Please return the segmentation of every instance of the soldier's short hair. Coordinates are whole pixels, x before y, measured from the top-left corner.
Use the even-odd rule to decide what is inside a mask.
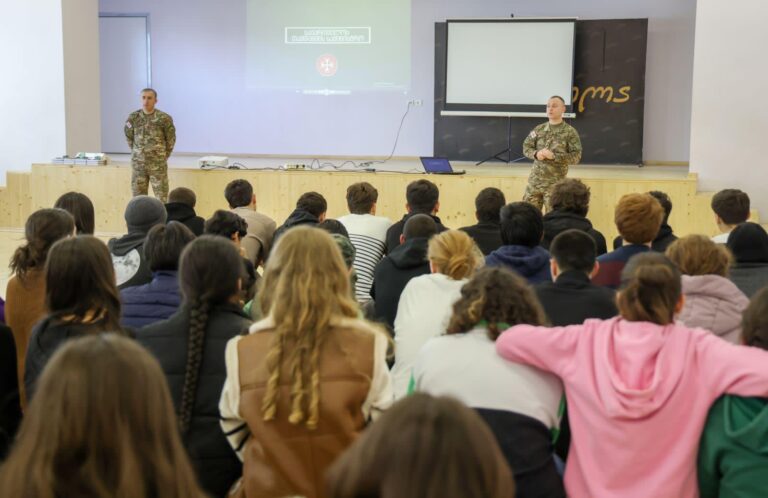
[[[235,179],[226,185],[224,195],[231,209],[250,205],[253,197],[253,187],[246,179]]]
[[[543,219],[541,211],[535,206],[527,202],[513,202],[503,207],[500,213],[501,229],[501,237],[503,245],[518,245],[532,248],[538,246],[541,242],[543,234]]]
[[[663,221],[664,211],[661,205],[654,197],[647,193],[631,193],[622,196],[615,209],[615,223],[622,238],[631,244],[645,244],[651,242],[656,236]]]
[[[184,187],[178,187],[169,192],[168,203],[178,203],[186,205],[192,208],[196,207],[196,196],[195,192],[188,188]]]
[[[588,273],[592,271],[595,265],[596,257],[596,245],[593,238],[585,232],[577,229],[570,229],[562,232],[555,237],[552,242],[549,250],[552,257],[557,262],[560,272],[572,270]]]
[[[565,106],[565,102],[563,98],[564,97],[562,97],[558,95],[553,95],[547,100],[555,99],[559,99]]]
[[[308,192],[303,194],[297,201],[296,208],[305,210],[314,216],[318,218],[327,211],[327,201],[322,195],[316,192]]]
[[[505,197],[502,191],[493,187],[487,187],[480,191],[475,200],[476,215],[479,222],[498,222],[500,219],[500,210],[506,203]]]
[[[711,202],[711,208],[720,219],[725,223],[729,225],[734,225],[745,222],[749,218],[750,210],[750,197],[744,192],[737,189],[725,189],[715,194]]]
[[[429,180],[421,179],[410,183],[407,187],[406,192],[406,199],[412,213],[432,213],[439,199],[439,188]]]
[[[377,202],[378,198],[378,193],[377,189],[367,182],[359,182],[349,186],[346,193],[346,198],[349,211],[353,214],[370,214],[373,204]]]
[[[157,98],[157,91],[152,88],[145,88],[141,90],[140,94],[142,94],[146,92],[152,92],[156,100]]]
[[[569,212],[582,216],[586,216],[588,212],[591,194],[588,186],[578,179],[570,178],[566,178],[554,184],[550,192],[549,202],[550,206],[553,211]]]

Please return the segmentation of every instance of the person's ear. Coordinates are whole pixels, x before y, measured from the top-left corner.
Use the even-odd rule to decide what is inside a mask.
[[[674,309],[674,313],[675,315],[679,314],[682,310],[685,304],[685,295],[681,294],[676,304]]]
[[[327,212],[322,212],[318,217],[319,222],[322,223],[326,218]]]
[[[237,281],[237,287],[238,293],[242,291],[243,289],[243,282],[242,278],[238,278]]]
[[[438,213],[440,206],[440,201],[436,202],[436,203],[432,212],[433,215]]]
[[[377,203],[375,202],[373,202],[369,213],[372,215],[376,215]]]
[[[552,279],[554,281],[559,274],[560,273],[559,268],[555,259],[556,258],[550,258],[550,267]]]
[[[405,207],[407,213],[411,213],[411,208],[409,204],[407,203],[406,202]]]
[[[589,275],[590,279],[593,279],[598,274],[600,269],[600,265],[598,261],[596,260],[594,264],[593,268]]]
[[[257,205],[257,201],[256,196],[257,195],[253,194],[252,193],[251,206],[255,209]]]
[[[405,242],[406,240],[404,234],[401,234],[399,240],[400,240],[400,244],[406,243]]]

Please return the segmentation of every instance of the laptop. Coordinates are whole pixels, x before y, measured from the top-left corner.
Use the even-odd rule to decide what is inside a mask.
[[[426,173],[433,174],[458,175],[466,174],[464,170],[458,171],[454,171],[448,159],[447,158],[431,157],[420,157],[421,162]]]

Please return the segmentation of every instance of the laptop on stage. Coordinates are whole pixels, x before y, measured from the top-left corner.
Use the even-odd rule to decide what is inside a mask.
[[[447,158],[431,157],[420,157],[421,162],[426,173],[434,174],[457,175],[465,174],[465,170],[458,171],[454,171],[448,159]]]

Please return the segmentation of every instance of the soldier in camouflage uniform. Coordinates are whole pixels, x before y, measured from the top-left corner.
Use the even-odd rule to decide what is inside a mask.
[[[552,96],[547,103],[547,114],[549,121],[538,126],[528,135],[523,144],[523,154],[534,161],[523,199],[541,209],[546,203],[548,207],[551,187],[567,175],[569,165],[578,164],[581,158],[582,148],[578,132],[571,126],[563,121],[562,117],[565,110],[564,100],[558,96]]]
[[[142,108],[130,114],[125,124],[124,130],[128,144],[132,152],[132,174],[131,185],[133,196],[147,194],[150,181],[155,196],[164,203],[168,202],[168,188],[167,160],[173,150],[176,139],[175,128],[171,116],[155,108],[157,97],[155,90],[147,88],[141,91]]]

